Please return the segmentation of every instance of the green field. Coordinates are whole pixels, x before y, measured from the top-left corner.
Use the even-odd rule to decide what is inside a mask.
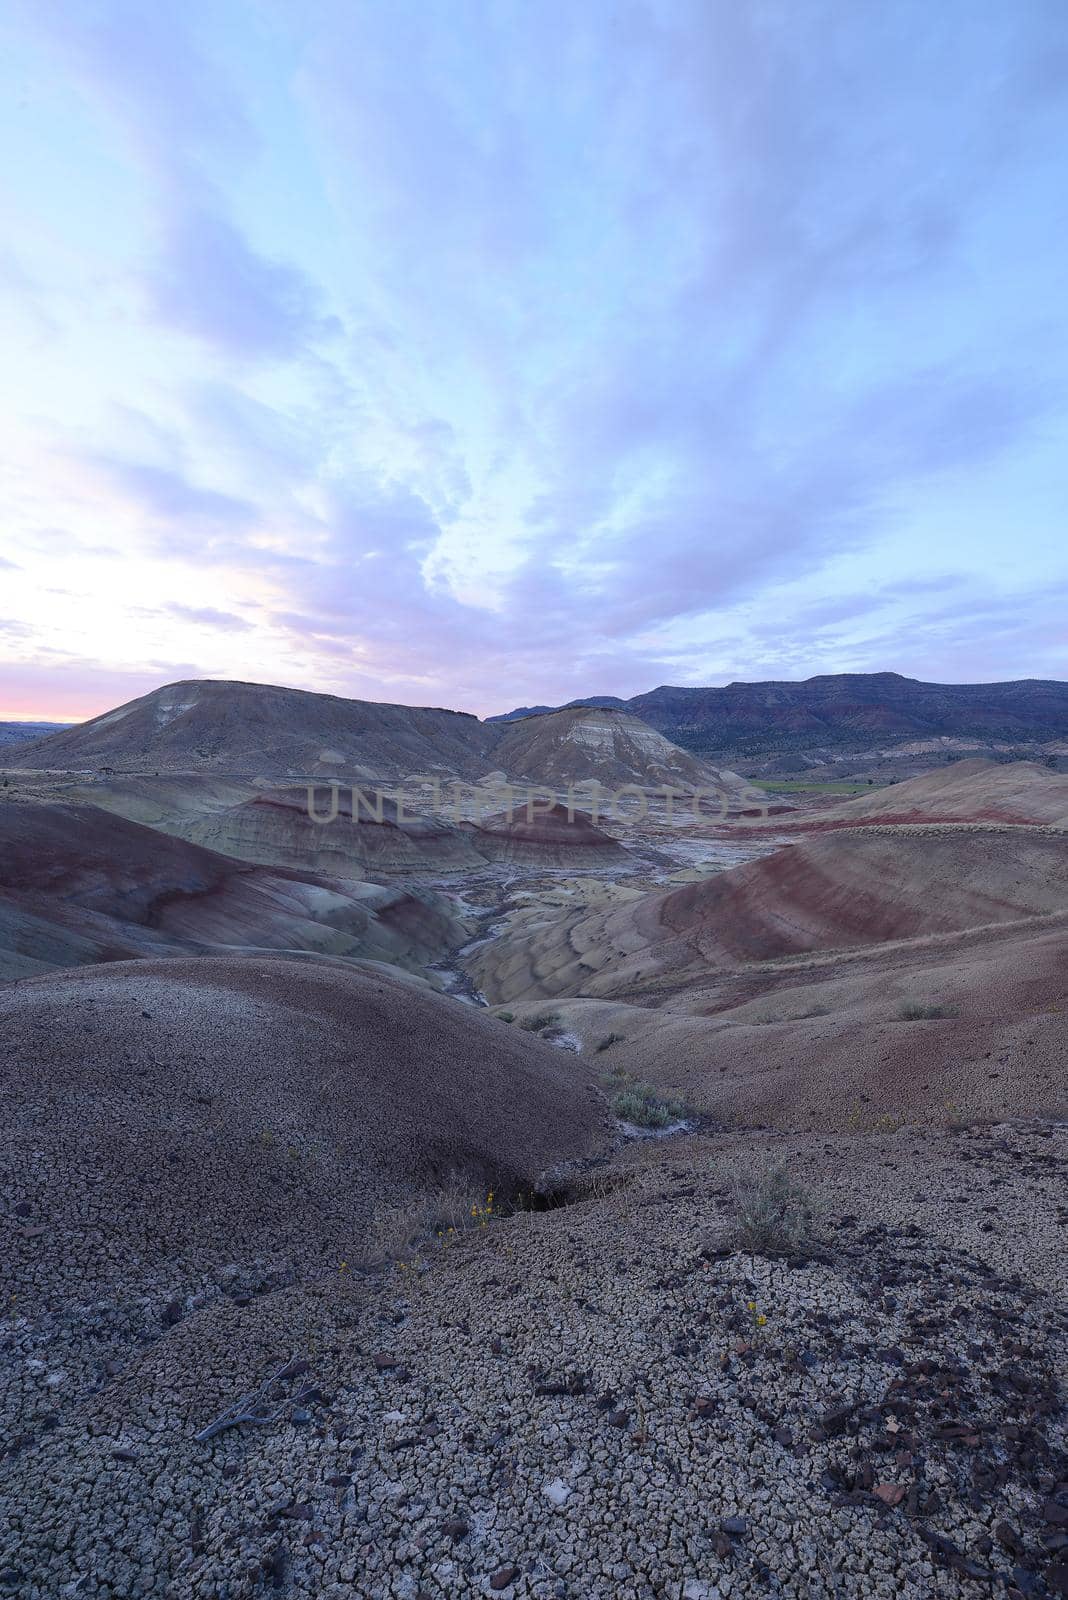
[[[883,785],[869,785],[866,781],[836,780],[822,782],[799,780],[767,780],[751,779],[755,786],[774,793],[830,793],[856,796]]]

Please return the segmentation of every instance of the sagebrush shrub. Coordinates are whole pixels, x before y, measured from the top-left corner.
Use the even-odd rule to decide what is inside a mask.
[[[790,1256],[802,1254],[812,1245],[815,1206],[807,1190],[791,1177],[784,1166],[779,1165],[755,1172],[739,1173],[732,1177],[728,1190],[728,1209],[731,1215],[727,1239],[734,1248],[754,1254],[773,1256]]]

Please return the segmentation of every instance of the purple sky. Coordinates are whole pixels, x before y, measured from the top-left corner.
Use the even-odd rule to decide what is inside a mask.
[[[0,589],[0,715],[85,716],[181,676],[235,677],[478,711],[656,686],[884,668],[945,681],[1068,675],[1068,336],[1068,6],[1061,0],[889,0],[877,6],[806,0],[537,0],[211,0],[21,0],[2,15],[0,308],[5,352]]]

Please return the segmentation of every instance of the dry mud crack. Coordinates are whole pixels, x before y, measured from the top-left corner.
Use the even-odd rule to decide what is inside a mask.
[[[164,1285],[144,1310],[7,1323],[7,1365],[21,1375],[20,1415],[2,1477],[10,1510],[0,1571],[1,1590],[36,1600],[62,1595],[234,1600],[274,1595],[403,1599],[502,1593],[548,1600],[716,1596],[1050,1596],[1064,1593],[1068,1467],[1062,1398],[1065,1315],[1051,1299],[921,1225],[880,1220],[877,1207],[827,1218],[818,1257],[783,1262],[719,1250],[716,1174],[673,1148],[671,1168],[640,1151],[626,1181],[561,1209],[517,1215],[435,1253],[360,1277],[348,1272],[288,1287],[233,1268],[168,1317]],[[270,1425],[235,1427],[200,1445],[193,1433],[295,1352],[305,1362]]]

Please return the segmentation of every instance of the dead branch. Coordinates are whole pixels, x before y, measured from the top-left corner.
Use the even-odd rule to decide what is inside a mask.
[[[305,1397],[312,1391],[305,1386],[300,1393],[284,1397],[280,1401],[271,1399],[271,1391],[282,1381],[299,1376],[308,1370],[308,1363],[294,1356],[262,1381],[259,1387],[237,1400],[214,1420],[194,1435],[196,1442],[205,1442],[227,1429],[246,1423],[265,1425],[277,1420],[288,1405]]]

